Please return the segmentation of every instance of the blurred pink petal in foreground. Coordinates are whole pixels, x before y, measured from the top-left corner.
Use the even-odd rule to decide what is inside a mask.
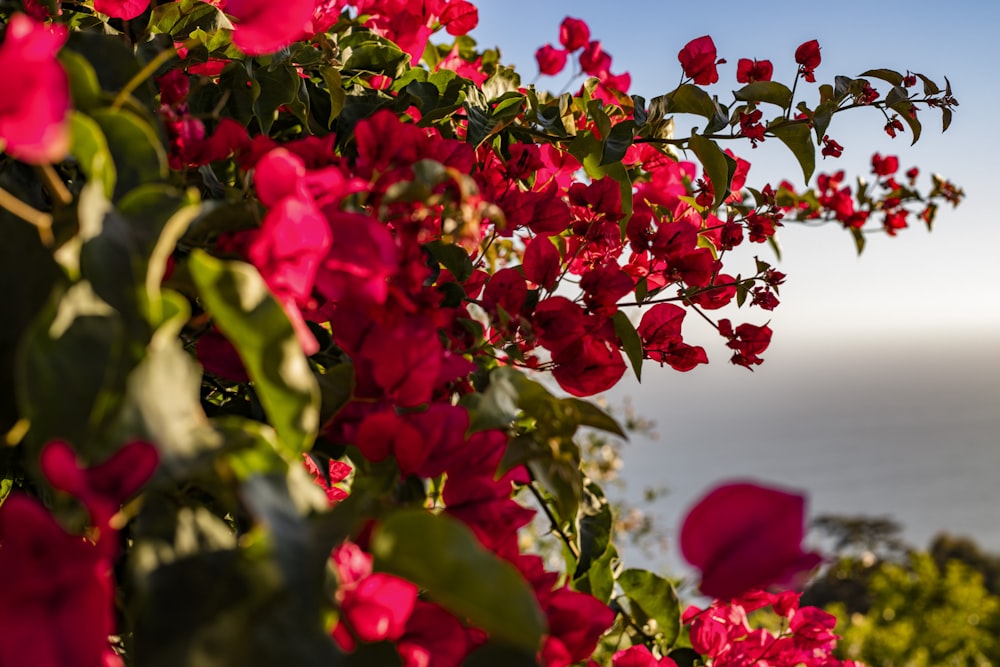
[[[697,502],[688,512],[681,530],[681,551],[686,560],[702,572],[701,593],[724,600],[736,597],[753,588],[793,584],[799,575],[817,566],[821,561],[819,554],[803,551],[805,499],[803,495],[746,482],[734,482],[717,487]]]
[[[0,51],[0,115],[0,149],[17,159],[34,164],[58,162],[68,153],[70,138],[68,120],[70,102],[68,77],[55,57],[68,36],[66,26],[47,26],[34,20],[25,14],[16,14],[10,19]]]
[[[302,38],[311,28],[315,4],[314,0],[289,0],[285,2],[275,2],[271,0],[226,0],[224,11],[235,20],[234,44],[247,55],[257,55],[273,53]]]

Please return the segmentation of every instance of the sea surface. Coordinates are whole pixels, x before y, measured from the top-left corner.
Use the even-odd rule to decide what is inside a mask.
[[[647,365],[641,385],[632,380],[609,396],[612,406],[628,397],[638,415],[654,420],[657,438],[636,437],[624,447],[625,496],[637,501],[645,488],[666,488],[667,494],[647,507],[668,539],[668,546],[646,556],[632,549],[626,552],[630,564],[677,570],[680,559],[675,538],[685,509],[712,486],[731,479],[750,479],[807,492],[810,515],[828,514],[888,516],[902,524],[904,539],[922,548],[939,532],[971,536],[983,547],[1000,553],[1000,336],[955,335],[945,337],[844,341],[775,347],[753,374],[720,360],[686,375]]]

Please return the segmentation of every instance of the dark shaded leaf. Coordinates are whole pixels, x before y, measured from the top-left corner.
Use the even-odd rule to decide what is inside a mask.
[[[260,88],[260,92],[253,104],[254,113],[264,134],[269,133],[280,107],[293,104],[296,100],[300,84],[300,79],[295,69],[289,66],[283,66],[272,70],[264,69],[258,69],[255,73],[255,79]]]
[[[114,193],[115,199],[119,199],[131,190],[141,185],[165,180],[167,176],[167,156],[159,136],[152,126],[138,115],[126,109],[113,110],[106,108],[93,111],[91,116],[101,128],[116,167],[117,176]]]
[[[88,181],[95,181],[102,186],[105,198],[109,199],[113,196],[116,180],[116,171],[114,162],[106,140],[99,124],[87,115],[75,111],[70,114],[70,125],[72,137],[72,142],[70,152],[75,157]]]
[[[792,96],[791,90],[783,84],[771,81],[761,81],[748,84],[739,90],[733,93],[737,100],[753,102],[764,102],[776,105],[784,109],[788,108],[791,102]]]
[[[474,268],[468,253],[460,246],[442,241],[435,241],[424,245],[438,263],[450,271],[458,282],[464,282],[470,278]]]
[[[782,125],[783,119],[778,119],[777,126],[768,128],[768,131],[782,141],[791,151],[796,158],[803,172],[804,182],[808,183],[815,168],[815,146],[811,139],[809,128],[805,123],[790,124]]]
[[[871,77],[880,79],[889,83],[895,86],[901,86],[904,79],[903,75],[893,70],[887,69],[869,69],[858,76],[864,77]]]
[[[717,206],[728,196],[731,176],[729,165],[725,154],[715,141],[693,133],[690,139],[689,146],[698,158],[713,187],[714,195],[713,206]]]
[[[905,100],[892,105],[891,108],[898,113],[900,117],[910,128],[913,137],[910,145],[916,144],[920,136],[922,128],[921,124],[915,114],[916,109],[913,104]],[[913,116],[910,112],[914,112]]]
[[[611,163],[620,162],[624,157],[628,149],[633,143],[637,125],[633,120],[625,120],[612,127],[603,143],[603,149],[600,164],[603,166]]]
[[[461,667],[539,667],[534,654],[528,651],[495,643],[489,642],[474,651],[461,663]]]

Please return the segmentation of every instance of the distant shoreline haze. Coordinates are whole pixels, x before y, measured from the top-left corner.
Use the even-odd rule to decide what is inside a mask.
[[[846,341],[813,344],[799,336],[772,347],[754,374],[726,363],[724,350],[716,347],[712,364],[685,375],[647,365],[641,387],[631,380],[607,398],[615,405],[628,395],[638,415],[656,421],[656,441],[637,436],[625,446],[623,474],[629,498],[637,502],[646,487],[665,487],[669,492],[648,508],[672,543],[663,563],[678,564],[676,532],[685,508],[710,486],[724,479],[749,478],[807,491],[810,518],[823,514],[887,516],[902,524],[904,540],[925,549],[934,535],[943,532],[971,537],[985,549],[1000,553],[1000,336],[955,334],[929,337],[884,337],[854,345]]]

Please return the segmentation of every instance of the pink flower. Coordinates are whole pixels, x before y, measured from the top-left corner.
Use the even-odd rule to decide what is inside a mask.
[[[722,59],[717,59],[716,47],[711,37],[707,35],[692,40],[679,52],[678,57],[685,75],[693,80],[696,85],[708,85],[717,82],[719,78],[716,66],[726,62]]]
[[[681,531],[681,550],[686,560],[702,571],[701,591],[706,595],[726,599],[737,597],[754,588],[792,583],[799,574],[815,567],[822,560],[818,554],[802,550],[805,499],[802,495],[749,483],[730,483],[716,488],[696,503],[686,516]]]
[[[275,52],[299,39],[311,30],[315,4],[314,0],[292,0],[278,3],[271,0],[227,0],[225,10],[235,21],[234,43],[240,50],[249,55],[259,55]]]
[[[687,311],[673,304],[662,303],[655,305],[644,314],[637,330],[642,341],[644,354],[649,358],[662,364],[667,363],[676,370],[683,372],[691,370],[699,364],[708,362],[707,354],[701,346],[691,346],[683,342],[681,334],[681,325]]]
[[[591,76],[599,76],[610,71],[611,61],[611,57],[603,48],[600,41],[591,41],[586,46],[580,55],[580,65],[582,70],[587,74]]]
[[[417,588],[414,584],[389,574],[372,572],[372,559],[355,544],[347,542],[334,550],[331,557],[340,583],[336,593],[341,613],[339,624],[334,628],[333,637],[342,648],[349,651],[355,648],[355,637],[365,642],[396,641],[402,636],[414,608],[417,596]]]
[[[474,5],[464,0],[452,0],[441,12],[440,21],[445,27],[448,34],[455,36],[465,35],[478,25],[478,10]]]
[[[821,62],[820,47],[817,40],[810,40],[800,45],[795,52],[795,57],[796,63],[800,65],[799,72],[807,82],[815,82],[814,72]]]
[[[677,667],[676,661],[666,656],[658,660],[655,658],[647,647],[643,645],[635,645],[627,649],[615,653],[612,659],[612,663],[613,667]]]
[[[126,444],[105,461],[89,468],[82,467],[75,453],[67,443],[54,440],[42,449],[38,462],[43,473],[55,489],[68,493],[78,499],[88,511],[95,527],[102,531],[110,531],[110,522],[125,501],[139,490],[152,476],[159,462],[159,457],[155,446],[147,442],[137,441]]]
[[[0,508],[0,653],[1,665],[30,665],[34,667],[119,667],[122,663],[107,643],[114,628],[112,562],[106,550],[77,536],[66,533],[42,505],[28,496],[12,493]]]
[[[761,81],[771,81],[773,73],[773,64],[768,60],[751,60],[746,58],[742,58],[738,60],[737,71],[737,82],[742,83],[749,83]]]
[[[271,291],[281,303],[294,328],[306,354],[315,354],[319,345],[305,323],[300,307],[309,302],[320,265],[332,243],[332,235],[327,221],[308,192],[306,185],[307,171],[302,159],[283,148],[276,148],[267,153],[257,164],[254,179],[261,202],[270,208],[248,249],[248,257],[257,268]]]
[[[567,51],[561,49],[557,49],[550,44],[546,44],[538,49],[534,55],[538,64],[540,73],[546,75],[556,75],[564,69],[566,64],[568,55]]]
[[[575,51],[586,46],[590,39],[590,31],[588,25],[583,20],[570,17],[566,17],[561,24],[559,41],[564,48],[569,51]]]
[[[99,12],[108,15],[109,17],[128,20],[137,17],[145,11],[149,4],[149,0],[94,0],[94,8]]]
[[[4,41],[0,47],[0,90],[4,91],[0,99],[0,148],[16,159],[35,164],[58,162],[68,154],[70,139],[68,117],[70,105],[68,77],[56,59],[56,55],[67,38],[67,29],[60,25],[46,26],[22,14],[15,14],[8,24]]]

